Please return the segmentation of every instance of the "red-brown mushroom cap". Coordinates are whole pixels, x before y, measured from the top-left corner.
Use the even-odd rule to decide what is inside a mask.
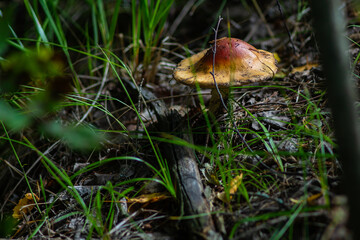
[[[263,80],[273,78],[278,68],[277,69],[276,61],[272,53],[263,50],[259,50],[247,43],[239,39],[233,38],[228,38],[224,37],[216,41],[215,70],[215,76],[217,84],[221,88],[232,86],[238,86]],[[177,66],[173,74],[175,79],[180,82],[187,85],[194,85],[198,83],[200,87],[207,88],[213,88],[215,87],[213,78],[211,74],[213,61],[213,48],[208,48],[188,58],[181,61]]]

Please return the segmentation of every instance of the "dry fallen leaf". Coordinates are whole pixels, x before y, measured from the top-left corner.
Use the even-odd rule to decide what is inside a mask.
[[[282,61],[281,60],[279,56],[275,51],[273,54],[274,57],[277,61],[278,62]]]
[[[152,203],[164,200],[172,197],[171,196],[171,195],[165,192],[160,192],[162,193],[155,193],[147,194],[143,194],[137,197],[133,198],[130,198],[126,201],[130,204],[137,203],[143,203],[141,204],[148,203]]]
[[[225,191],[222,192],[217,194],[217,197],[224,202],[228,203],[232,198],[232,195],[235,194],[238,188],[242,182],[243,177],[243,173],[241,173],[241,174],[232,179],[230,183],[229,194],[229,199],[227,199],[227,196]]]
[[[320,193],[314,194],[308,197],[307,199],[307,203],[310,205],[316,205],[316,200],[317,200],[324,195],[323,194],[321,191]]]
[[[161,192],[159,193],[143,194],[137,197],[127,199],[127,202],[129,206],[128,209],[129,212],[132,212],[134,204],[143,204],[142,206],[143,208],[147,206],[149,204],[165,200],[171,198],[171,196],[169,193],[165,192]]]
[[[308,205],[316,205],[316,200],[323,196],[322,192],[321,192],[319,193],[318,193],[311,195],[308,197],[307,197],[306,201]],[[303,202],[305,200],[300,200],[292,198],[290,198],[290,201],[296,204]]]
[[[318,67],[320,65],[317,63],[307,63],[307,64],[302,66],[293,68],[291,72],[292,74],[298,72],[303,72],[307,70],[309,70],[314,67]]]
[[[18,219],[22,219],[24,215],[28,214],[34,207],[34,199],[35,197],[36,201],[39,201],[39,197],[35,194],[30,193],[26,193],[24,198],[20,199],[17,205],[14,207],[13,212],[13,218]]]

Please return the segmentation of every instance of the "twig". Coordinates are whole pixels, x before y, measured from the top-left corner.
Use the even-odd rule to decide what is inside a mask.
[[[217,29],[213,29],[215,34],[214,40],[214,44],[212,48],[213,54],[212,72],[209,73],[212,75],[216,89],[219,95],[219,97],[221,101],[223,106],[226,111],[228,111],[228,108],[227,108],[222,96],[222,95],[219,89],[218,85],[216,81],[215,74],[215,64],[216,52],[216,48],[217,36],[220,23],[223,19],[220,15],[219,18],[216,28]]]
[[[171,27],[170,28],[169,32],[170,36],[174,34],[178,26],[179,26],[183,19],[193,6],[195,4],[195,0],[191,0],[187,2],[180,13],[179,14],[174,21]]]
[[[94,107],[97,102],[97,101],[100,96],[104,87],[105,83],[106,82],[109,68],[109,62],[107,62],[105,67],[105,71],[102,79],[100,87],[95,98],[91,104],[90,108],[87,111],[83,116],[76,124],[76,126],[80,125],[88,116],[90,114]]]
[[[278,0],[276,0],[278,8],[282,18],[283,22],[289,38],[294,54],[297,55],[297,54],[294,42],[293,41],[291,34],[287,26],[285,17],[282,10],[281,6]]]
[[[274,38],[274,34],[270,28],[263,13],[262,12],[256,0],[252,0],[252,2],[259,16],[265,25],[266,28],[271,38]]]

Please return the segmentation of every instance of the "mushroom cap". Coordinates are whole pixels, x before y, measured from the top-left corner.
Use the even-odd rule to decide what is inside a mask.
[[[219,88],[225,88],[231,86],[239,86],[264,80],[271,78],[273,78],[278,69],[276,61],[272,53],[263,50],[259,50],[247,43],[239,39],[224,37],[216,41],[215,68],[215,78]],[[213,58],[213,47],[211,47],[183,60],[179,63],[174,71],[173,75],[176,80],[184,84],[194,86],[197,82],[201,88],[215,88],[214,80],[210,72],[212,72]]]

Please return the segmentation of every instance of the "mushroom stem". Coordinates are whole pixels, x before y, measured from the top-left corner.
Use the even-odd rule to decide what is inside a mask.
[[[213,88],[211,92],[211,96],[209,104],[209,112],[210,112],[215,116],[225,107],[227,107],[222,104],[219,94],[220,92],[223,101],[224,101],[225,105],[228,101],[229,93],[229,88],[220,88],[218,93],[217,89]]]

